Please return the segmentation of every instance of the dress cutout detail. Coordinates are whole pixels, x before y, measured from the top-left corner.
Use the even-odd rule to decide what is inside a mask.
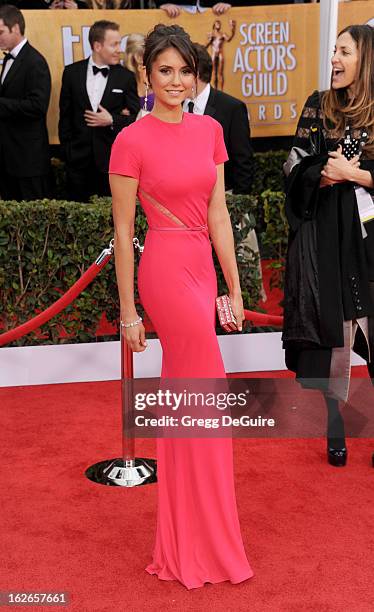
[[[139,193],[150,202],[162,213],[167,217],[173,221],[178,225],[184,228],[188,227],[177,217],[166,208],[152,196],[144,191],[145,190],[138,189]]]

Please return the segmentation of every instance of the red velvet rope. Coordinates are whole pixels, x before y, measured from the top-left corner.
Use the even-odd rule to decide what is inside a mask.
[[[112,248],[105,249],[99,257],[76,282],[75,284],[71,286],[65,294],[45,310],[28,321],[21,325],[0,335],[0,347],[16,340],[40,327],[67,307],[94,279],[111,258]]]
[[[261,313],[253,311],[245,310],[244,309],[245,319],[252,322],[256,326],[263,327],[261,326],[266,326],[283,327],[283,316],[275,315],[270,315],[266,313]]]
[[[0,347],[16,340],[40,327],[67,307],[95,278],[111,258],[112,252],[112,248],[105,249],[99,257],[64,295],[48,308],[28,321],[21,325],[0,335]],[[254,326],[282,326],[283,320],[282,316],[269,315],[265,313],[260,313],[253,311],[245,310],[245,319],[251,321]]]

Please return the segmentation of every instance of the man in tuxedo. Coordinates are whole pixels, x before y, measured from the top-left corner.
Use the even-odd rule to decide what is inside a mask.
[[[3,199],[27,200],[44,198],[50,196],[50,165],[49,148],[46,118],[51,93],[51,80],[48,66],[43,56],[29,44],[25,36],[25,21],[19,9],[11,5],[2,5],[0,9],[0,48],[5,51],[0,78],[0,194]]]
[[[189,98],[185,100],[183,108],[187,112],[193,112],[197,114],[205,114],[213,117],[223,126],[224,138],[229,158],[225,165],[225,184],[226,190],[232,190],[234,194],[250,194],[254,171],[253,151],[251,146],[249,122],[246,106],[243,102],[232,96],[211,87],[210,82],[212,75],[212,60],[205,47],[195,42],[194,46],[198,56],[198,72],[196,96],[193,100]]]
[[[76,62],[66,67],[63,74],[60,104],[59,138],[66,161],[69,199],[80,201],[88,201],[91,195],[110,195],[108,171],[111,148],[117,133],[134,121],[140,108],[135,77],[132,72],[120,65],[120,48],[121,38],[118,24],[103,20],[94,23],[89,32],[89,38],[92,54],[88,59]],[[122,114],[123,109],[128,109],[129,114]]]

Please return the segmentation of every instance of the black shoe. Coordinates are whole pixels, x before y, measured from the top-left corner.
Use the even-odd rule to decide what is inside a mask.
[[[347,459],[347,450],[345,447],[341,448],[336,448],[328,447],[327,452],[328,463],[333,466],[337,467],[341,467],[346,465]]]

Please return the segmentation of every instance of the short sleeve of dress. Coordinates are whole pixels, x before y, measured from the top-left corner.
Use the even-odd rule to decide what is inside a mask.
[[[214,161],[216,165],[226,162],[228,160],[228,156],[226,148],[224,141],[223,133],[223,129],[221,125],[216,121],[214,121],[215,129],[215,140],[214,157]]]
[[[141,169],[141,163],[139,147],[135,143],[133,138],[126,133],[126,128],[119,133],[114,142],[111,151],[109,166],[109,174],[116,174],[131,177],[139,180]]]

